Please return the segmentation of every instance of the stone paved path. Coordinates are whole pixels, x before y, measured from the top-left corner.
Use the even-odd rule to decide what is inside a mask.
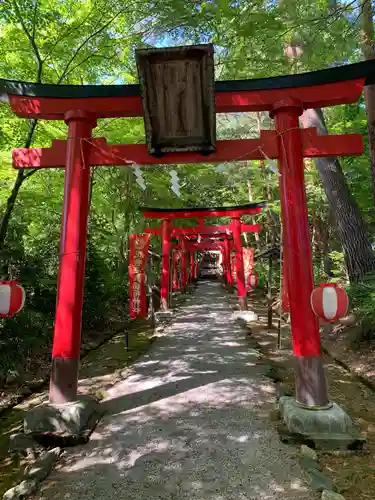
[[[218,282],[202,282],[177,314],[175,323],[167,328],[148,354],[136,361],[134,374],[120,382],[109,391],[107,400],[103,403],[109,412],[95,431],[89,444],[69,451],[65,464],[44,483],[43,490],[34,497],[40,499],[75,500],[127,499],[136,500],[250,500],[287,499],[312,500],[318,497],[306,488],[294,449],[281,444],[273,425],[268,416],[274,400],[274,391],[271,383],[261,375],[257,353],[248,348],[243,331],[231,321],[231,311]]]

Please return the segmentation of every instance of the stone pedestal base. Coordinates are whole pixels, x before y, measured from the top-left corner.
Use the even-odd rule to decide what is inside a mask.
[[[317,449],[327,450],[363,448],[365,440],[354,426],[350,418],[344,410],[334,402],[325,409],[309,409],[299,406],[293,397],[284,396],[279,398],[280,411],[288,430],[292,434],[299,435],[314,442]]]
[[[99,404],[96,398],[89,396],[82,396],[73,402],[56,405],[48,404],[38,407],[32,409],[27,412],[24,421],[24,432],[27,434],[49,434],[59,436],[80,436],[89,426],[94,424],[94,417],[98,417],[99,413]]]
[[[183,303],[185,299],[185,295],[184,292],[180,291],[176,292],[174,292],[171,294],[171,298],[170,305],[172,308],[177,307],[178,307]]]
[[[256,321],[259,319],[258,318],[257,314],[252,311],[246,310],[248,311],[238,311],[234,312],[232,316],[235,321],[239,322],[245,326],[251,326],[251,323]]]
[[[167,324],[171,322],[173,317],[173,314],[171,310],[166,310],[168,311],[159,311],[155,313],[155,321],[156,325],[165,324]]]

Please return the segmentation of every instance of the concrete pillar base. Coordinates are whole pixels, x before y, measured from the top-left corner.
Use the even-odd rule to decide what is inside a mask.
[[[242,297],[238,297],[238,301],[240,310],[243,311],[248,311],[247,297],[246,297],[240,296]]]
[[[184,301],[186,298],[184,289],[180,291],[174,292],[171,295],[171,299],[170,304],[172,308],[179,307]]]
[[[76,401],[62,404],[47,404],[31,409],[26,413],[24,421],[24,430],[25,434],[48,434],[67,437],[70,436],[77,437],[93,423],[93,416],[99,416],[100,412],[99,403],[97,399],[91,396],[78,397]]]
[[[163,324],[167,324],[171,322],[173,318],[173,312],[170,310],[166,310],[168,311],[159,311],[155,313],[155,321],[156,325]]]
[[[235,311],[232,316],[234,320],[239,322],[243,324],[245,324],[245,326],[250,326],[252,322],[258,321],[258,317],[256,313],[252,311],[248,310],[244,311]]]
[[[327,450],[348,449],[358,449],[362,448],[366,441],[354,426],[348,414],[339,406],[335,403],[331,403],[322,409],[306,408],[298,404],[294,398],[286,396],[282,396],[279,400],[280,411],[289,433],[301,436],[314,442],[317,449]]]

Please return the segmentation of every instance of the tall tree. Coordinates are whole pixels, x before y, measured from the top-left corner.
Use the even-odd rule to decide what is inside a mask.
[[[355,282],[368,273],[375,272],[375,258],[364,222],[356,202],[349,190],[346,179],[343,173],[339,159],[332,157],[327,158],[318,158],[314,160],[327,197],[332,208],[338,232],[344,253],[349,279]],[[301,119],[304,128],[312,127],[316,127],[319,135],[327,135],[328,131],[325,122],[323,113],[321,109],[309,109],[304,112]]]
[[[326,195],[330,204],[343,250],[348,274],[350,281],[357,281],[367,274],[375,272],[375,257],[365,225],[356,201],[351,194],[339,160],[338,158],[317,158],[315,162]],[[325,123],[323,111],[319,109],[308,109],[303,114],[301,120],[304,127],[316,127],[319,135],[328,135],[328,131]],[[298,28],[294,28],[292,32],[297,34],[296,38],[302,41],[297,45],[284,44],[284,52],[287,58],[297,60],[304,54],[302,38]],[[330,17],[337,10],[337,5],[332,0],[328,6],[326,16]],[[307,45],[307,50],[313,49]],[[289,12],[285,14],[289,16]]]
[[[375,85],[367,85],[364,92],[366,108],[368,120],[367,126],[368,132],[368,144],[370,156],[370,162],[372,182],[372,186],[373,200],[375,205]],[[373,10],[371,0],[361,0],[360,5],[361,9],[362,31],[362,52],[365,60],[371,60],[375,59],[374,41],[373,30],[374,32],[373,19]]]

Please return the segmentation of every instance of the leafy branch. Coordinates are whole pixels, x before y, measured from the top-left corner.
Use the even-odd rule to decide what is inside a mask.
[[[74,53],[70,59],[67,63],[57,83],[59,84],[63,81],[67,74],[71,65],[74,61],[82,49],[93,39],[101,33],[113,23],[115,19],[119,17],[123,13],[124,9],[122,9],[113,16],[103,25],[87,37],[78,47],[74,52]]]
[[[37,13],[38,1],[35,2],[33,19],[32,32],[30,33],[22,16],[18,5],[17,0],[12,0],[14,8],[17,18],[20,23],[23,30],[29,41],[34,53],[37,63],[36,83],[40,83],[41,81],[43,65],[44,62],[41,57],[39,49],[36,43],[35,38],[37,19]]]

